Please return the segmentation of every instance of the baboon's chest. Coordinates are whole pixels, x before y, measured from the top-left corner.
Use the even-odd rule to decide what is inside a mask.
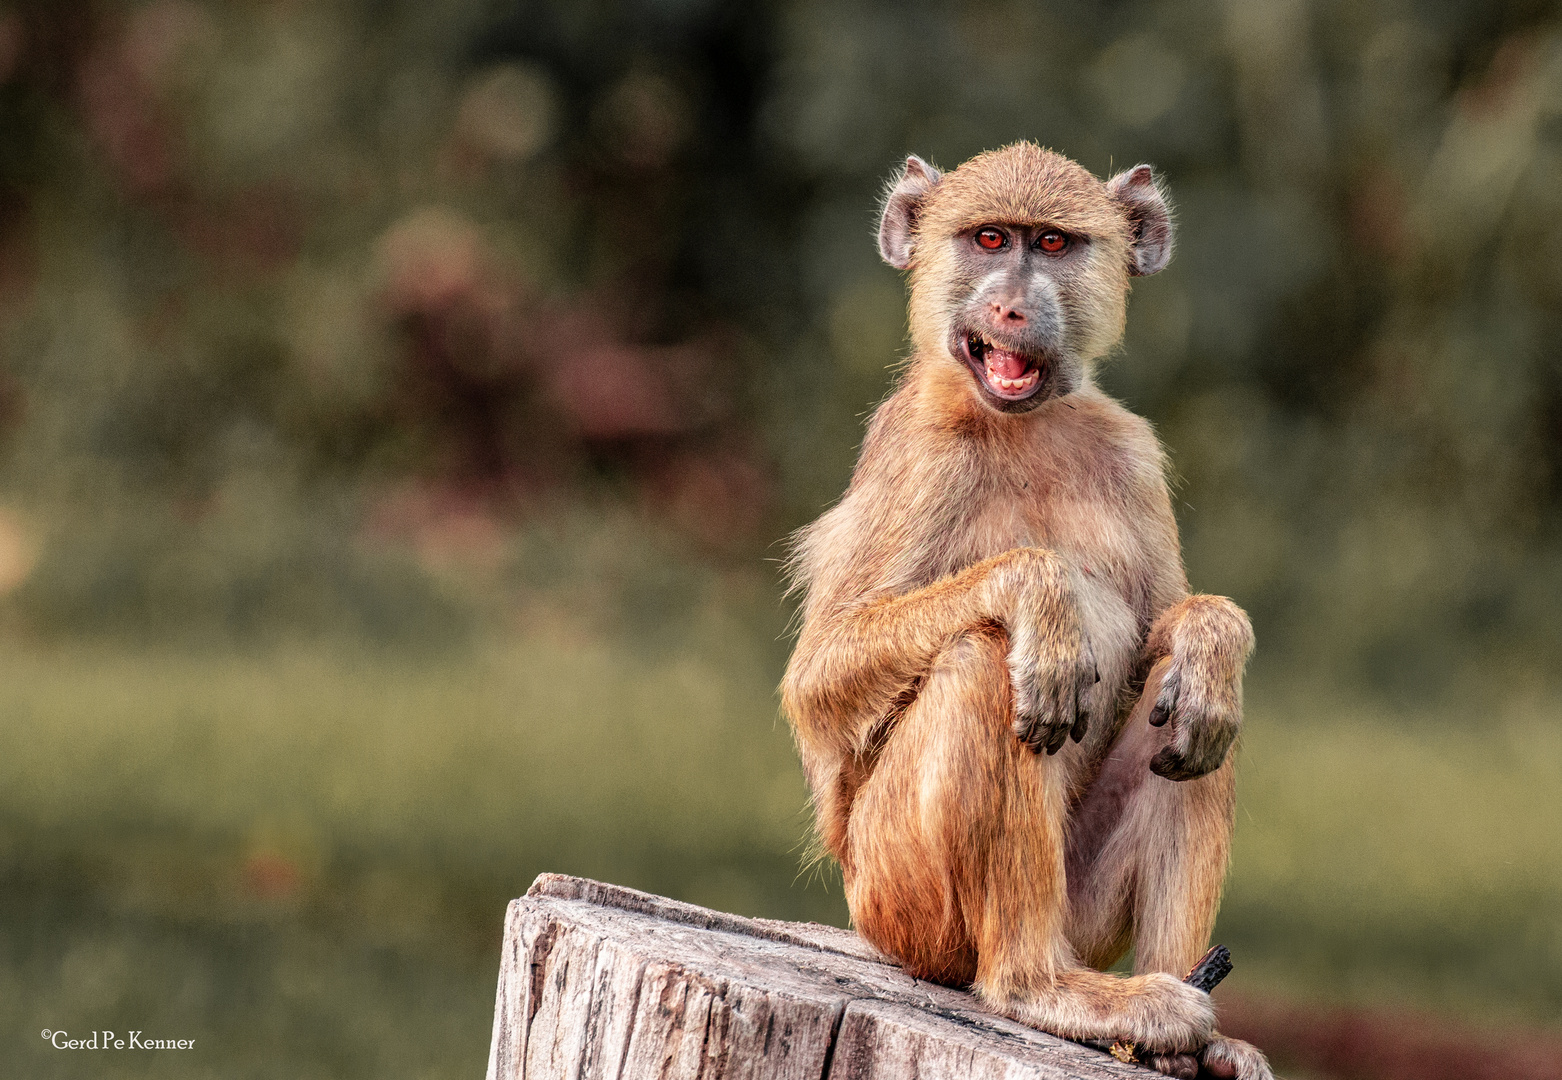
[[[959,513],[949,515],[953,525],[941,546],[944,564],[934,569],[933,578],[946,576],[985,559],[1019,547],[1043,547],[1063,555],[1081,576],[1093,579],[1116,590],[1131,604],[1138,602],[1136,583],[1144,580],[1150,555],[1136,525],[1114,500],[1064,484],[1039,484],[981,492]]]
[[[955,522],[941,546],[944,564],[933,569],[930,580],[947,576],[990,557],[1018,547],[1042,547],[1062,554],[1074,571],[1073,583],[1081,620],[1108,685],[1119,686],[1130,677],[1149,615],[1150,546],[1119,502],[1066,483],[1040,483],[984,493],[970,500],[963,513],[947,519]]]

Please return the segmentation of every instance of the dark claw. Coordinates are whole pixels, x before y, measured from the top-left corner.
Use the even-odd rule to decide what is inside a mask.
[[[1199,774],[1188,767],[1187,761],[1171,747],[1165,747],[1156,754],[1150,763],[1150,769],[1155,774],[1172,781],[1184,781],[1196,778]]]
[[[1069,731],[1069,737],[1076,743],[1081,741],[1088,728],[1089,718],[1087,699],[1087,689],[1081,686],[1076,693],[1076,717]],[[1099,681],[1099,673],[1096,680]]]
[[[1058,727],[1050,730],[1046,746],[1048,756],[1055,754],[1064,744],[1068,740],[1069,728]]]
[[[1099,683],[1101,681],[1101,677],[1098,666],[1093,669],[1093,674],[1092,685]]]
[[[1054,725],[1045,730],[1044,737],[1047,753],[1052,756],[1062,747],[1067,740],[1069,731],[1073,723],[1067,719],[1067,713],[1073,709],[1060,708],[1056,716]],[[1073,706],[1074,702],[1070,700],[1067,705]]]
[[[1148,722],[1151,726],[1160,727],[1166,723],[1170,715],[1170,710],[1167,706],[1156,705],[1152,710],[1148,718]]]

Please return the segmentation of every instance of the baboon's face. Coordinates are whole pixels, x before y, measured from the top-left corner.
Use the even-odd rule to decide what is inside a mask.
[[[1089,364],[1106,353],[1121,336],[1130,275],[1156,273],[1170,257],[1172,233],[1168,208],[1148,166],[1138,166],[1103,183],[1073,161],[1027,142],[978,156],[947,175],[913,156],[887,193],[880,228],[880,254],[895,267],[912,270],[911,328],[919,362],[951,364],[970,378],[973,394],[987,407],[1003,413],[1026,413],[1050,398],[1071,393],[1086,380]]]
[[[1084,310],[1073,295],[1082,287],[1081,273],[1091,258],[1089,237],[1072,234],[1054,226],[992,222],[959,232],[951,240],[953,270],[948,338],[949,352],[970,369],[977,391],[989,406],[1007,412],[1027,411],[1050,397],[1070,392],[1079,385],[1083,373],[1076,327],[1071,327],[1070,313]]]

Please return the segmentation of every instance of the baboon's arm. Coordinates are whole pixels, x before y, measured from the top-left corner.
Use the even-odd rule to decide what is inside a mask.
[[[1016,547],[924,587],[899,595],[873,598],[863,602],[845,601],[808,613],[783,684],[783,705],[802,739],[813,751],[827,755],[861,753],[875,726],[892,713],[898,698],[925,676],[937,654],[960,633],[984,623],[1001,625],[1010,635],[1012,654],[1023,658],[1016,677],[1021,680],[1055,653],[1059,661],[1077,655],[1080,638],[1078,620],[1062,559],[1050,550]]]

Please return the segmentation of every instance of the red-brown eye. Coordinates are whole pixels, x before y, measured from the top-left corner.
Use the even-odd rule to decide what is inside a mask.
[[[1058,231],[1047,231],[1040,236],[1037,245],[1044,253],[1055,254],[1061,252],[1068,246],[1068,237]]]
[[[982,228],[976,235],[976,240],[981,247],[988,250],[995,250],[1004,246],[1006,239],[1004,234],[998,228]]]

